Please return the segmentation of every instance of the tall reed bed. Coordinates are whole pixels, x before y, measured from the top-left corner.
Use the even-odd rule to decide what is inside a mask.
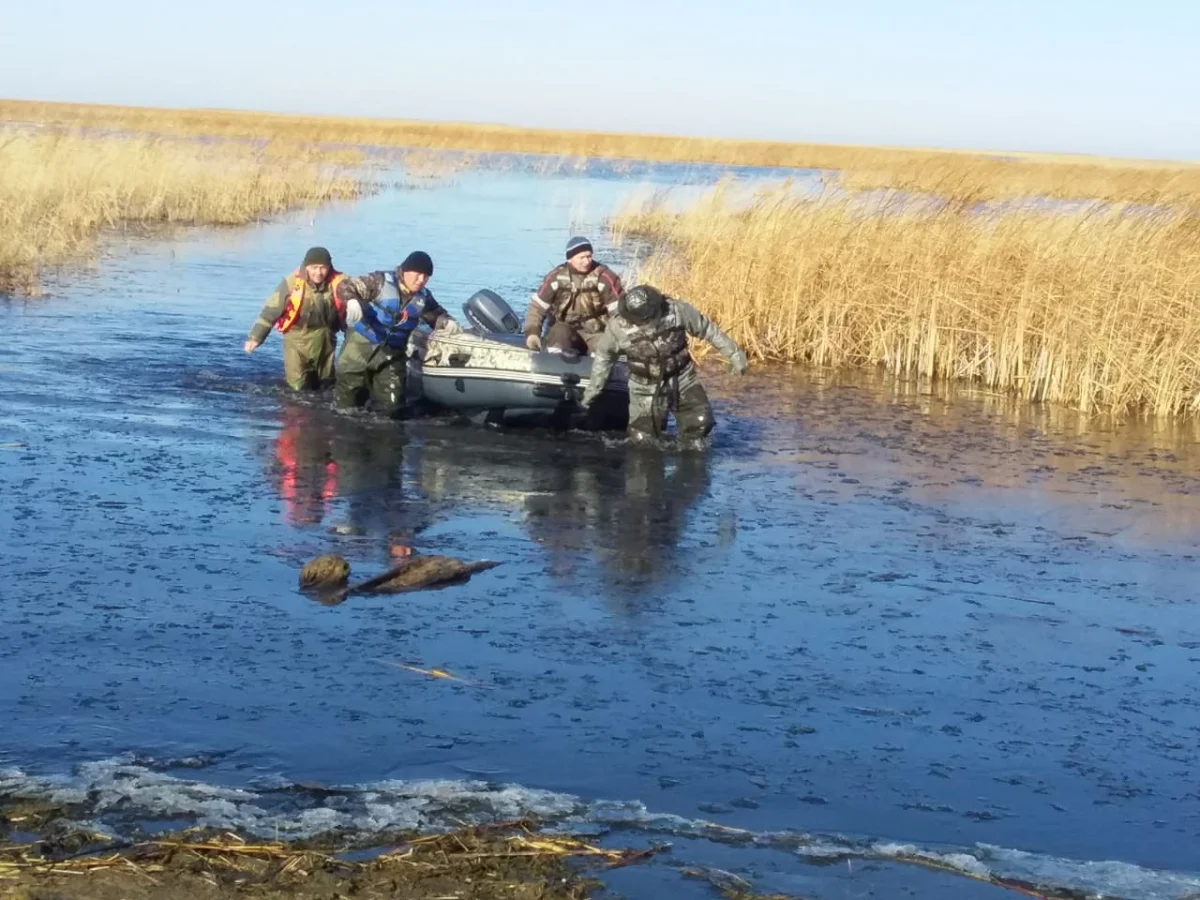
[[[1200,210],[1183,206],[1147,210],[1130,204],[1102,204],[1070,212],[1024,207],[985,211],[966,203],[921,204],[898,192],[804,199],[786,185],[757,192],[747,203],[727,182],[683,213],[670,213],[655,199],[627,208],[613,222],[616,236],[648,239],[655,248],[637,275],[698,304],[759,360],[805,361],[823,367],[880,367],[895,375],[971,381],[1027,399],[1061,402],[1086,411],[1170,414],[1200,412]]]
[[[1200,199],[1200,165],[1043,154],[1012,154],[682,137],[661,135],[546,130],[487,125],[323,116],[306,116],[220,110],[186,110],[0,100],[0,121],[30,121],[155,133],[273,139],[304,153],[316,143],[548,154],[564,157],[593,157],[838,170],[849,188],[893,187],[967,199],[1002,199],[1029,196],[1163,202]]]
[[[105,228],[174,225],[239,225],[301,206],[359,194],[361,183],[324,159],[291,155],[284,158],[227,141],[138,137],[106,137],[65,132],[32,132],[12,129],[0,132],[0,289],[37,292],[39,270],[89,255],[98,236]]]
[[[841,185],[853,190],[894,189],[971,202],[1041,197],[1062,200],[1098,199],[1149,204],[1178,203],[1200,204],[1200,165],[1125,161],[1113,159],[1088,160],[1071,157],[1025,155],[1008,158],[981,155],[959,156],[931,154],[889,158],[862,158],[854,168],[841,173]]]

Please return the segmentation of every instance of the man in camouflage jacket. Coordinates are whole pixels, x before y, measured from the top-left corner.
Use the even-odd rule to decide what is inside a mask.
[[[545,349],[560,352],[570,350],[593,352],[609,318],[615,310],[623,290],[619,277],[607,266],[594,260],[592,246],[585,237],[571,237],[566,246],[566,261],[547,274],[538,290],[531,297],[524,324],[527,346],[532,350],[543,350],[542,330],[544,322],[549,319],[550,325],[545,338]]]
[[[600,394],[618,357],[624,353],[628,372],[629,410],[628,436],[638,441],[657,438],[666,432],[668,412],[674,411],[680,440],[694,444],[707,436],[714,426],[713,411],[689,351],[688,337],[707,340],[729,361],[733,372],[741,376],[748,366],[745,355],[730,337],[690,304],[665,296],[652,286],[639,284],[626,292],[595,349],[587,387],[580,401],[587,408]]]

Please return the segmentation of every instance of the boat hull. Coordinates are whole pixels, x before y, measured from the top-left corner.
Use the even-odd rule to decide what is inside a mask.
[[[601,430],[624,429],[628,421],[628,393],[625,366],[618,362],[593,406],[585,411],[578,402],[590,382],[591,356],[528,350],[521,336],[486,333],[473,329],[455,335],[415,334],[410,349],[409,376],[413,394],[434,407],[454,411],[474,419],[500,424],[541,423]]]

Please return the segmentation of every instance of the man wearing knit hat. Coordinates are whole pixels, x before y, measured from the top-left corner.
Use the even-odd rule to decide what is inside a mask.
[[[566,261],[547,274],[538,290],[531,296],[524,327],[527,348],[540,351],[543,347],[542,328],[548,318],[550,322],[545,341],[546,348],[555,353],[569,350],[592,352],[604,331],[608,318],[614,314],[623,291],[620,279],[609,267],[593,260],[593,249],[586,237],[571,237],[566,246]]]
[[[403,415],[406,405],[407,346],[411,333],[423,322],[448,334],[461,332],[461,327],[440,305],[426,286],[434,271],[429,253],[414,250],[394,271],[379,271],[344,280],[337,292],[338,300],[345,304],[346,338],[338,362],[336,401],[339,407],[364,406],[369,399],[387,415],[397,419]]]
[[[261,345],[274,327],[283,335],[283,355],[285,378],[290,388],[297,391],[327,386],[334,381],[334,356],[338,331],[343,326],[344,313],[336,298],[336,288],[346,277],[334,269],[329,251],[323,247],[312,247],[306,253],[300,267],[283,279],[265,303],[244,344],[244,352],[251,353]]]

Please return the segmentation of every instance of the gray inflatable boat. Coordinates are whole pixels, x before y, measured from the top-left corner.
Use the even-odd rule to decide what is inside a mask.
[[[409,376],[410,391],[435,408],[458,412],[473,420],[495,424],[539,424],[594,430],[624,430],[628,420],[627,373],[623,362],[618,362],[592,408],[586,411],[577,403],[590,379],[592,356],[527,349],[518,318],[502,297],[487,289],[476,292],[462,307],[470,327],[456,335],[415,332],[410,340]]]

